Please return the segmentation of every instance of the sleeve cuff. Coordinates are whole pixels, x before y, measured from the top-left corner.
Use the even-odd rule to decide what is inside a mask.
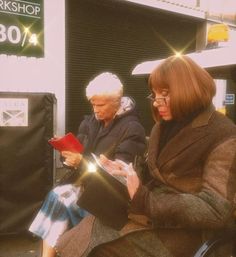
[[[136,214],[145,214],[145,202],[148,194],[148,190],[146,186],[140,185],[132,200],[130,202],[130,206],[129,211]]]

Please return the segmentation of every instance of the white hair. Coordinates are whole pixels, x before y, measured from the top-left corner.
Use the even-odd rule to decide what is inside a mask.
[[[93,96],[113,96],[122,97],[123,93],[123,86],[120,80],[116,75],[109,72],[104,72],[95,77],[92,81],[90,81],[86,88],[86,96],[89,101]]]

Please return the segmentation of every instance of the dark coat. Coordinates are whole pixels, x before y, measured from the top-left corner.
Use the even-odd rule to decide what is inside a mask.
[[[112,241],[111,246],[116,242],[116,248],[121,250],[120,256],[157,257],[191,257],[203,241],[210,238],[217,232],[233,223],[233,212],[235,211],[236,195],[236,126],[226,117],[210,108],[200,114],[167,143],[160,154],[158,154],[158,145],[160,133],[160,127],[157,123],[153,129],[150,137],[148,163],[150,172],[154,179],[149,185],[141,185],[132,200],[130,210],[131,221],[120,231],[116,231],[104,226],[97,220],[90,216],[86,218],[76,227],[62,236],[58,243],[57,248],[62,257],[94,256],[89,254],[92,249],[106,242]],[[218,255],[226,257],[226,252]],[[101,248],[107,247],[105,243]],[[134,214],[143,216],[135,216]]]
[[[132,107],[132,109],[121,114],[115,117],[107,127],[103,128],[102,122],[97,120],[94,115],[86,116],[80,125],[78,133],[78,137],[83,144],[85,148],[84,154],[88,155],[92,152],[98,155],[101,154],[107,155],[106,156],[111,159],[120,159],[126,162],[133,162],[135,156],[139,155],[143,155],[146,148],[146,144],[145,131],[139,120],[136,109]]]

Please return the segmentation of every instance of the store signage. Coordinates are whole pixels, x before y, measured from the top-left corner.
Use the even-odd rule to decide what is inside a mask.
[[[44,57],[44,31],[43,24],[44,26],[43,15],[43,0],[4,0],[0,0],[0,54],[14,55],[21,56]]]

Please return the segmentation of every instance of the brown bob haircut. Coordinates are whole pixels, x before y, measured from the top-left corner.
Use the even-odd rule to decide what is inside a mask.
[[[212,99],[216,93],[216,89],[214,81],[207,71],[194,62],[190,57],[184,56],[176,57],[178,56],[171,56],[158,65],[151,73],[149,77],[149,85],[152,92],[155,91],[160,92],[164,89],[167,89],[169,91],[170,101],[170,107],[172,116],[174,120],[180,120],[190,115],[195,112],[199,111],[207,107],[212,103]],[[152,106],[153,115],[155,120],[160,120],[157,110]]]

